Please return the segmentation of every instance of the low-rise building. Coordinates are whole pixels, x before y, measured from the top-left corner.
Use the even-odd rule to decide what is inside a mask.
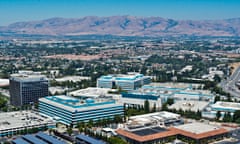
[[[161,109],[162,105],[161,98],[158,96],[154,95],[146,94],[135,92],[132,92],[128,93],[122,93],[120,98],[119,100],[128,107],[143,107],[145,103],[146,99],[149,103],[149,108],[151,109],[155,108],[157,109]]]
[[[202,87],[201,85],[197,84],[176,83],[150,83],[152,84],[142,86],[142,88],[137,90],[138,92],[143,93],[150,95],[155,95],[160,97],[163,103],[167,101],[168,98],[171,98],[175,100],[199,100],[212,101],[214,100],[214,96],[209,92],[211,91],[201,90],[196,90],[197,88]]]
[[[233,102],[229,102],[219,101],[217,102],[216,103],[211,105],[211,109],[214,111],[231,112],[235,112],[236,110],[240,110],[240,103]]]
[[[133,72],[129,73],[125,75],[123,74],[112,75],[102,76],[101,77],[97,79],[97,87],[102,88],[111,88],[118,87],[122,89],[123,90],[133,90],[139,88],[144,85],[149,84],[151,82],[151,78],[149,76],[145,76],[142,74],[137,73]]]
[[[58,78],[54,79],[58,82],[67,82],[65,81],[78,82],[84,80],[90,80],[91,78],[90,77],[78,76],[65,76],[67,77]]]
[[[182,120],[180,115],[178,114],[173,113],[165,111],[160,111],[162,112],[157,112],[141,115],[133,116],[129,117],[129,119],[127,123],[125,124],[125,128],[127,129],[131,129],[142,128],[146,126],[156,126],[167,127],[175,125],[183,124],[183,120]]]
[[[196,123],[198,122],[194,123],[190,123],[182,125],[174,126],[166,128],[160,127],[156,125],[157,126],[150,126],[152,127],[146,126],[141,128],[131,129],[119,128],[116,132],[129,143],[132,144],[147,144],[164,143],[171,142],[177,138],[188,143],[205,144],[217,139],[222,139],[227,136],[228,136],[229,131],[221,127],[202,123]]]
[[[180,110],[180,109],[184,111],[192,111],[196,112],[198,111],[202,111],[211,103],[207,101],[196,101],[182,100],[180,101],[176,101],[176,102],[167,108],[171,109]]]
[[[10,86],[9,85],[9,79],[0,79],[0,87]]]
[[[51,119],[51,118],[44,116],[43,116],[36,112],[30,111],[20,111],[16,112],[12,112],[0,113],[0,137],[16,135],[17,134],[28,133],[26,132],[31,130],[30,129],[36,128],[40,130],[42,129],[53,128],[55,127],[56,122]]]
[[[209,92],[211,91],[199,90],[193,90],[191,84],[171,84],[167,85],[163,83],[156,83],[152,84],[152,83],[149,85],[145,85],[141,88],[137,90],[130,91],[122,93],[120,99],[122,103],[132,106],[144,105],[144,101],[148,100],[150,104],[150,108],[156,107],[157,109],[161,109],[162,104],[166,102],[169,98],[174,99],[174,102],[181,101],[201,101],[204,105],[214,101],[214,96]],[[193,86],[197,88],[197,85]]]
[[[235,111],[240,110],[240,103],[231,102],[217,101],[216,103],[211,105],[205,109],[206,110],[202,112],[202,116],[206,118],[215,118],[218,111],[221,112],[222,116],[226,113],[228,112],[232,115],[233,115]]]
[[[70,96],[79,97],[87,97],[92,98],[103,97],[107,97],[112,98],[121,96],[119,95],[121,94],[116,95],[118,94],[112,94],[111,92],[117,91],[115,89],[105,88],[92,87],[88,87],[88,88],[78,90],[70,92],[69,94]]]
[[[64,142],[58,139],[57,138],[42,132],[37,132],[39,133],[31,135],[29,134],[25,135],[18,138],[12,141],[12,144],[66,144],[66,142]]]
[[[117,102],[116,100],[103,98],[79,98],[68,96],[50,96],[39,99],[39,111],[41,114],[49,116],[57,120],[57,121],[67,125],[75,125],[80,122],[87,122],[91,120],[95,121],[101,119],[105,119],[109,118],[112,119],[117,115],[123,116],[124,113],[123,104]]]

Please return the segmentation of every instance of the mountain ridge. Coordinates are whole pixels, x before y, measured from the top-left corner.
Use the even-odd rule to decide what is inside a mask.
[[[93,35],[91,34],[100,35],[105,35],[128,36],[154,36],[152,37],[161,36],[177,36],[181,35],[196,36],[240,36],[240,18],[235,18],[220,20],[178,20],[170,19],[159,17],[139,17],[126,15],[124,16],[112,16],[108,17],[88,16],[81,18],[66,18],[56,17],[48,19],[43,20],[22,22],[18,22],[5,26],[0,27],[0,32],[10,32],[18,34],[30,34],[53,35]]]

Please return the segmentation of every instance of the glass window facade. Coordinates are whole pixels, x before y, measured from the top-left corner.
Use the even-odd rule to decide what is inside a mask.
[[[26,79],[21,79],[13,77],[11,77],[10,80],[10,103],[15,106],[20,106],[24,105],[38,102],[38,99],[42,97],[47,96],[49,95],[48,91],[49,83],[47,79],[43,77],[35,78],[30,80]]]
[[[39,112],[45,115],[47,115],[54,118],[60,122],[69,125],[75,125],[80,122],[86,122],[90,120],[96,121],[97,120],[101,119],[114,118],[115,115],[118,115],[123,116],[124,114],[123,104],[118,104],[114,101],[100,103],[96,103],[88,105],[77,106],[75,105],[71,106],[70,103],[66,104],[62,102],[54,101],[53,99],[49,99],[49,97],[44,97],[46,98],[41,98],[39,101]],[[56,97],[58,96],[53,96]]]

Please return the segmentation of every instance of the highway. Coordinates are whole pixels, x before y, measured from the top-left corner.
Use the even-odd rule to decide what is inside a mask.
[[[226,80],[225,80],[220,83],[220,88],[221,86],[223,90],[229,93],[236,98],[240,98],[240,91],[236,85],[235,86],[236,81],[237,83],[239,79],[240,81],[240,67],[238,67],[232,75]]]

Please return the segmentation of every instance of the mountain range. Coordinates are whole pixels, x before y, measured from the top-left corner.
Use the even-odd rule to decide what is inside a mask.
[[[240,36],[240,18],[236,18],[220,20],[177,20],[169,19],[158,17],[146,17],[124,16],[96,17],[98,16],[89,16],[81,18],[54,18],[43,20],[36,21],[18,22],[5,26],[0,27],[0,33],[27,34],[54,35],[62,35],[66,36],[73,35],[73,36],[80,35],[105,35],[128,36],[148,36],[152,37],[163,36],[180,36],[184,35],[189,36]]]

